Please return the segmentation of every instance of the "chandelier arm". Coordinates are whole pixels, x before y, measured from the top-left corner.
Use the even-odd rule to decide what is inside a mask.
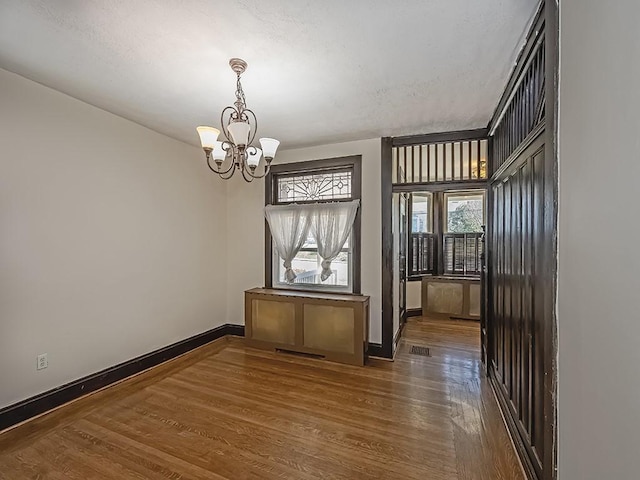
[[[251,183],[255,177],[249,172],[244,165],[240,168],[240,170],[241,172],[244,180],[248,183]]]
[[[249,151],[253,151],[253,155],[257,154],[258,149],[253,145],[249,144],[251,143],[250,141],[248,145],[245,149],[246,154],[245,152],[244,158],[246,161],[247,157],[248,159]]]
[[[224,171],[220,171],[217,167],[216,165],[215,169],[211,164],[210,162],[211,160],[210,156],[207,156],[207,165],[211,171],[217,174],[221,177],[227,173],[231,170],[231,167],[228,169]],[[232,166],[233,168],[233,163]]]
[[[232,162],[231,166],[227,169],[223,171],[220,170],[219,167],[214,168],[210,163],[211,159],[211,155],[207,155],[206,159],[209,169],[221,176],[226,174],[230,171],[231,171],[234,165],[234,162]]]
[[[259,179],[263,178],[267,176],[270,170],[270,164],[265,164],[264,172],[262,174],[258,175],[253,174],[249,169],[246,169],[246,174],[250,176],[253,179]]]
[[[220,175],[220,172],[212,166],[210,162],[211,158],[210,155],[207,155],[206,158],[206,162],[209,169],[213,172],[219,175]]]
[[[236,165],[235,161],[233,161],[231,166],[227,171],[222,174],[220,174],[220,176],[223,180],[227,180],[231,178],[234,174],[236,169]],[[227,174],[228,172],[228,176]]]

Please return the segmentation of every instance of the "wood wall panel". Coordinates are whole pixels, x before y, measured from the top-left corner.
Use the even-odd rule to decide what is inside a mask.
[[[553,234],[545,229],[547,216],[556,214],[545,208],[545,200],[550,179],[550,169],[545,157],[544,130],[541,130],[524,151],[491,183],[492,223],[488,238],[489,246],[488,267],[489,284],[488,299],[491,334],[489,350],[492,354],[489,370],[497,385],[497,392],[515,423],[535,475],[543,479],[543,460],[546,447],[545,440],[549,425],[545,410],[545,395],[550,394],[545,389],[545,359],[549,354],[545,338],[552,313],[548,311],[546,300],[551,293],[552,272],[546,269],[546,258],[552,251]]]

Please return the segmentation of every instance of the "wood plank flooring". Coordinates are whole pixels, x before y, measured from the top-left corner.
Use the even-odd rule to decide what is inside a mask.
[[[31,479],[348,479],[421,480],[458,479],[517,480],[523,477],[486,377],[482,376],[479,358],[479,324],[472,322],[432,320],[412,317],[407,324],[395,362],[372,360],[367,367],[353,367],[309,358],[245,348],[241,339],[224,339],[101,392],[82,399],[0,435],[0,480]],[[430,347],[430,358],[409,354],[411,344]]]

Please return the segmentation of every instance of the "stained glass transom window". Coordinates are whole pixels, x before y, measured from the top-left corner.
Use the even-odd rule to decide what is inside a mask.
[[[281,176],[277,177],[277,203],[297,202],[314,201],[327,201],[339,199],[350,199],[352,196],[351,188],[352,184],[352,170],[343,170],[341,171],[324,171],[320,173],[310,173],[292,176]]]

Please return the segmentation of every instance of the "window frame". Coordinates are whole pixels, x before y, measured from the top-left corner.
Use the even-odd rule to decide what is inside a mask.
[[[351,253],[351,289],[338,289],[334,286],[326,286],[311,284],[307,287],[302,287],[302,284],[296,284],[290,287],[278,284],[274,285],[273,278],[274,271],[273,258],[274,248],[268,223],[265,218],[265,244],[264,248],[265,266],[265,284],[266,288],[334,293],[339,294],[361,294],[361,212],[363,207],[361,198],[362,186],[361,172],[362,168],[362,155],[349,156],[305,161],[272,165],[270,171],[265,180],[265,205],[271,204],[275,205],[317,203],[316,201],[302,201],[282,202],[278,201],[277,182],[278,178],[340,170],[351,170],[351,196],[347,198],[324,200],[319,203],[340,202],[350,202],[354,200],[360,200],[360,206],[357,211],[349,241]]]

